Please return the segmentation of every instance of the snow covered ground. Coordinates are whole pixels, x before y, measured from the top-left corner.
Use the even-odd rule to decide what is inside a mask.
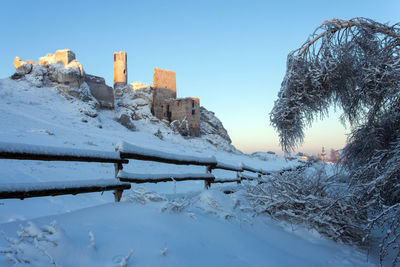
[[[122,202],[116,204],[111,192],[36,198],[22,200],[0,200],[0,266],[122,266],[370,266],[365,253],[344,245],[335,243],[301,227],[274,221],[265,216],[256,216],[246,198],[246,181],[242,185],[230,184],[213,184],[210,190],[204,190],[204,183],[200,181],[133,185],[131,191],[124,191]],[[115,121],[116,113],[110,110],[96,111],[88,104],[72,98],[67,100],[51,87],[36,88],[26,82],[3,79],[0,83],[0,142],[7,142],[108,151],[113,152],[118,142],[123,141],[142,147],[188,156],[213,157],[226,164],[236,165],[241,162],[246,165],[269,171],[294,166],[296,161],[286,161],[277,155],[268,155],[266,160],[246,155],[234,154],[219,150],[205,140],[198,138],[186,139],[167,130],[158,123],[144,120],[134,121],[137,131],[132,132]],[[0,160],[0,183],[26,183],[88,180],[93,179],[110,179],[114,177],[114,165],[108,163],[53,162],[5,160]],[[124,167],[125,171],[135,173],[205,173],[205,168],[200,166],[181,166],[143,161],[130,160],[129,164]],[[222,178],[233,178],[237,175],[231,171],[214,170],[214,174]],[[163,140],[154,135],[159,129],[163,135]]]

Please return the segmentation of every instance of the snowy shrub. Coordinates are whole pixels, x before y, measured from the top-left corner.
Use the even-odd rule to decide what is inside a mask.
[[[292,223],[299,224],[315,229],[322,234],[334,240],[352,244],[361,244],[363,236],[363,230],[361,225],[365,223],[366,219],[366,214],[350,201],[348,195],[339,192],[341,190],[333,190],[334,185],[331,177],[327,176],[323,168],[318,168],[310,172],[309,169],[301,169],[290,172],[286,172],[281,175],[275,175],[270,178],[269,183],[260,184],[247,187],[248,197],[251,202],[256,213],[266,213],[277,219],[282,219]]]
[[[119,255],[115,257],[114,257],[113,261],[116,265],[114,266],[119,267],[127,267],[128,265],[128,263],[133,254],[134,250],[132,248],[131,251],[125,256]]]
[[[393,252],[394,254],[392,264],[392,266],[398,266],[400,263],[400,204],[398,203],[389,207],[385,207],[382,212],[370,220],[366,228],[368,234],[365,239],[367,239],[375,227],[381,230],[383,237],[381,240],[379,247],[380,260],[381,266],[384,259]]]
[[[124,197],[123,200],[126,201],[137,203],[144,204],[151,202],[159,202],[168,200],[164,197],[154,192],[149,191],[144,187],[137,187],[129,194]]]
[[[188,136],[189,134],[189,125],[187,120],[186,117],[184,119],[180,121],[181,120],[175,120],[170,123],[171,128],[172,128],[175,133],[178,133],[183,136]]]
[[[43,262],[43,258],[46,258],[51,265],[58,266],[58,265],[48,251],[49,248],[58,246],[58,244],[55,240],[56,229],[55,227],[55,221],[49,225],[43,226],[41,230],[29,221],[27,226],[21,226],[21,230],[17,232],[17,238],[13,238],[6,236],[3,232],[3,237],[8,243],[8,247],[0,247],[0,255],[2,254],[15,265],[23,264],[36,265],[40,262]]]
[[[167,202],[162,208],[162,212],[166,212],[166,211],[174,213],[180,213],[186,208],[189,206],[190,206],[190,202],[185,199],[187,198],[181,198],[183,199],[172,200]]]

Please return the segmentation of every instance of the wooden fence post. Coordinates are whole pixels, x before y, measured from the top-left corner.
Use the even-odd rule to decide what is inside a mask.
[[[122,198],[123,190],[114,190],[113,194],[114,194],[115,203],[116,202],[120,202],[121,198]],[[114,163],[115,171],[115,176],[117,180],[118,178],[118,172],[123,169],[123,167],[122,163]]]
[[[261,173],[257,173],[257,175],[259,179],[258,180],[258,184],[261,184],[262,183],[261,178],[262,178],[262,174]]]
[[[211,185],[211,182],[209,180],[205,180],[205,189],[209,189]],[[211,166],[206,166],[206,173],[211,173],[212,171],[212,170]]]
[[[241,184],[241,179],[242,181],[241,176],[239,170],[236,174],[238,179],[239,179],[237,182],[237,184]]]

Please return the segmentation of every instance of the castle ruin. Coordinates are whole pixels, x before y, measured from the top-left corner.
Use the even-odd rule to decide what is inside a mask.
[[[167,120],[170,122],[175,122],[180,124],[173,126],[180,128],[180,131],[184,133],[186,130],[188,135],[200,137],[200,102],[199,98],[190,97],[184,98],[177,98],[176,89],[176,73],[172,71],[156,68],[154,70],[153,82],[154,86],[153,97],[152,112],[157,118]]]
[[[76,58],[75,53],[68,49],[63,50],[57,50],[55,54],[48,54],[35,62],[31,60],[23,61],[19,57],[15,57],[14,62],[14,67],[18,70],[11,78],[18,79],[24,76],[23,75],[31,73],[34,67],[45,67],[50,81],[55,82],[60,90],[65,93],[77,97],[81,97],[79,89],[84,82],[89,89],[91,94],[98,102],[100,108],[114,109],[114,97],[120,98],[126,91],[134,89],[127,85],[127,53],[124,51],[114,52],[114,77],[113,81],[114,89],[106,85],[104,78],[85,73],[82,66]],[[200,137],[200,99],[195,97],[177,98],[176,77],[176,72],[155,67],[154,71],[152,91],[151,113],[160,120],[170,124],[174,129],[179,131],[183,135]]]
[[[181,134],[199,137],[200,135],[200,99],[195,97],[177,98],[176,79],[176,73],[173,71],[156,68],[154,69],[153,84],[153,99],[151,108],[152,114],[158,118],[158,119],[168,121],[172,126],[177,128]],[[127,77],[127,57],[126,52],[122,52],[114,53],[114,89],[121,85],[126,85]]]

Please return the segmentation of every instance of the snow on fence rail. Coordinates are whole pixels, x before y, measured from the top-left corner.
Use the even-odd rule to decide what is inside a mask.
[[[170,181],[204,180],[205,184],[205,188],[209,188],[211,183],[216,183],[241,182],[241,180],[261,180],[262,175],[269,175],[272,173],[252,167],[242,163],[235,165],[219,161],[214,157],[200,157],[170,153],[141,147],[124,142],[120,142],[116,148],[116,152],[110,152],[91,150],[54,147],[24,144],[0,142],[0,159],[38,160],[49,161],[68,161],[97,162],[114,163],[115,167],[115,177],[121,181],[136,183],[154,183]],[[67,188],[55,187],[51,190],[52,183],[38,183],[37,188],[29,191],[19,190],[15,191],[13,197],[22,199],[33,196],[39,196],[82,193],[111,190],[115,189],[114,193],[116,201],[120,200],[123,189],[127,189],[126,184],[117,184],[106,187],[98,187],[96,180],[92,180],[91,186],[81,186],[71,182]],[[197,165],[206,167],[206,173],[155,174],[145,174],[129,173],[122,171],[123,165],[129,162],[126,158],[131,159],[142,160],[181,165]],[[211,173],[213,169],[220,169],[237,172],[237,178],[228,179],[217,178]],[[3,192],[1,196],[7,196],[6,192],[11,193],[9,190],[2,191],[5,185],[0,185],[0,193]],[[258,177],[243,174],[244,171],[257,173]]]
[[[222,169],[226,170],[242,172],[243,170],[243,168],[239,165],[234,165],[218,161],[217,160],[217,164],[214,168],[213,166],[212,169]]]
[[[119,171],[117,177],[120,181],[137,183],[154,183],[171,181],[175,181],[198,180],[202,180],[212,182],[215,178],[213,174],[207,173],[190,173],[168,174],[146,174],[130,173],[123,171]]]
[[[72,161],[89,162],[112,163],[127,163],[130,161],[121,158],[119,152],[109,152],[92,150],[68,148],[53,147],[49,146],[35,145],[16,143],[10,143],[0,142],[0,158],[3,159],[35,160],[48,161]]]
[[[259,173],[263,175],[269,175],[272,173],[261,169],[254,168],[243,163],[241,163],[242,170],[247,171],[253,172],[255,173]]]
[[[131,188],[131,183],[123,183],[115,179],[99,179],[97,180],[64,181],[50,182],[24,183],[8,184],[0,184],[0,199],[5,199],[16,198],[21,199],[33,197],[50,196],[63,195],[70,194],[74,195],[82,193],[99,192],[114,190],[120,191]]]
[[[151,161],[181,165],[197,165],[209,167],[210,170],[215,169],[222,169],[231,171],[235,171],[239,172],[248,171],[265,175],[270,175],[271,173],[267,171],[260,169],[254,168],[242,163],[235,165],[219,161],[218,162],[214,156],[210,157],[200,157],[164,152],[157,150],[141,147],[127,143],[127,142],[122,141],[117,144],[116,150],[120,152],[121,158],[122,158]]]
[[[0,184],[0,198],[18,198],[22,199],[30,197],[51,196],[69,194],[75,195],[80,193],[99,192],[114,190],[115,201],[120,201],[124,189],[128,189],[132,186],[127,183],[122,183],[117,180],[114,179],[110,180],[96,180],[78,181],[52,182],[13,184]],[[130,161],[121,158],[119,152],[110,152],[81,149],[65,148],[15,143],[10,143],[0,142],[0,159],[34,160],[49,161],[71,161],[88,162],[113,163],[119,166]]]
[[[198,157],[186,155],[182,155],[155,150],[141,147],[124,142],[121,142],[117,144],[116,150],[119,151],[121,158],[122,158],[151,161],[181,165],[189,165],[212,166],[216,166],[217,164],[215,157]]]
[[[214,183],[231,183],[235,182],[237,183],[241,183],[241,179],[239,177],[233,178],[221,178],[217,177],[211,182]]]
[[[120,180],[135,183],[154,183],[170,181],[197,180],[205,180],[205,188],[209,187],[211,183],[218,183],[239,182],[242,180],[253,180],[260,179],[262,175],[270,175],[271,173],[263,170],[251,167],[242,163],[235,165],[219,161],[218,162],[214,156],[210,157],[198,157],[187,155],[177,154],[136,146],[123,141],[121,141],[117,144],[116,151],[119,151],[121,158],[126,158],[138,160],[153,161],[172,164],[183,165],[198,165],[207,167],[206,174],[153,174],[130,174],[122,171],[122,164],[116,165],[116,170],[117,176]],[[220,169],[237,172],[237,177],[230,179],[216,179],[211,173],[213,169]],[[258,177],[240,174],[244,171],[247,171],[257,173]]]

